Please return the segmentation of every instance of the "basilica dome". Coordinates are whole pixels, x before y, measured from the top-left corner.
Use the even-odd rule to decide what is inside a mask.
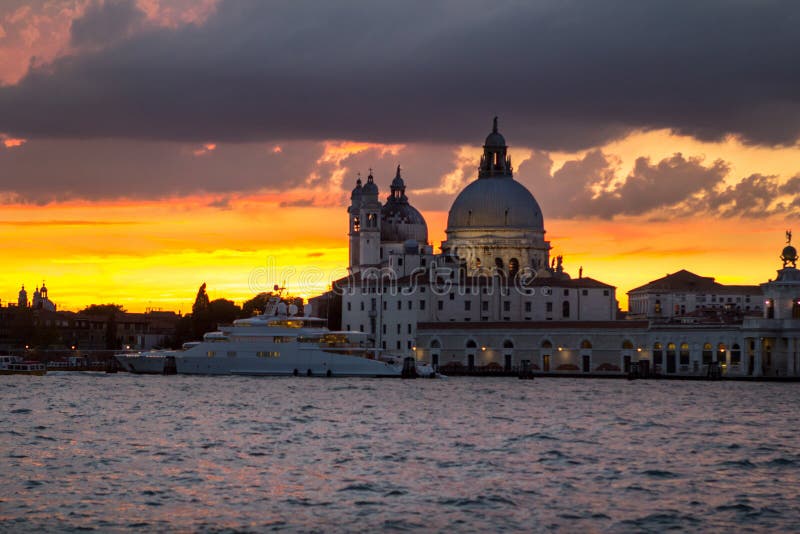
[[[462,228],[489,227],[493,228],[502,227],[531,229],[539,232],[544,231],[543,217],[538,203],[527,188],[511,177],[478,179],[467,186],[456,198],[449,212],[447,229]]]
[[[497,119],[495,118],[493,130],[486,139],[478,179],[469,184],[457,197],[453,203],[449,212],[447,226],[448,232],[455,229],[497,228],[522,229],[544,232],[543,217],[538,203],[528,189],[513,178],[513,173],[504,138],[497,130]]]
[[[412,239],[420,244],[427,244],[428,234],[427,225],[421,213],[410,204],[405,194],[405,184],[400,175],[400,167],[398,166],[396,175],[391,185],[391,193],[381,210],[381,242],[405,242]]]

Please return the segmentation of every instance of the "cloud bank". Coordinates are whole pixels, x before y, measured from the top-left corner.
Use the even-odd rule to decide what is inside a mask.
[[[594,147],[638,129],[667,128],[708,141],[731,135],[762,145],[794,144],[800,135],[800,37],[800,4],[794,1],[658,0],[652,2],[547,0],[536,2],[451,0],[386,3],[346,0],[341,2],[222,0],[204,21],[167,27],[144,23],[144,14],[132,0],[110,0],[92,5],[71,25],[73,52],[45,65],[34,65],[18,84],[0,88],[0,132],[19,138],[117,138],[184,142],[352,139],[388,143],[432,142],[455,145],[473,141],[495,113],[504,118],[504,133],[520,145],[546,150],[573,150]]]

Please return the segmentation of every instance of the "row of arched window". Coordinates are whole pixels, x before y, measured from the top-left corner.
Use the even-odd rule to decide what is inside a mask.
[[[657,342],[653,344],[653,363],[660,366],[663,362],[664,355],[668,360],[673,359],[678,355],[680,365],[688,365],[690,361],[690,348],[688,343],[682,342],[679,346],[672,342],[666,343],[666,350],[663,343]],[[708,364],[716,361],[721,363],[726,361],[727,349],[725,343],[718,343],[715,348],[711,343],[704,343],[701,355],[703,364]],[[741,359],[741,349],[739,344],[732,344],[730,351],[730,362],[732,365],[740,363]]]

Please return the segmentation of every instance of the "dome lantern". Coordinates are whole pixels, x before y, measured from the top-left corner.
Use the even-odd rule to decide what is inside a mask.
[[[498,177],[513,177],[513,171],[510,158],[507,155],[507,147],[505,139],[498,131],[498,117],[494,117],[493,124],[493,130],[487,137],[484,144],[484,152],[480,160],[479,178]]]

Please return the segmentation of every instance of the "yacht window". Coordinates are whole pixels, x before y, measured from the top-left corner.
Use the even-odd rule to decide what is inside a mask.
[[[227,354],[228,357],[236,357],[236,352],[234,351],[228,351]]]
[[[208,351],[207,354],[208,357],[214,357],[215,355],[215,351]]]

